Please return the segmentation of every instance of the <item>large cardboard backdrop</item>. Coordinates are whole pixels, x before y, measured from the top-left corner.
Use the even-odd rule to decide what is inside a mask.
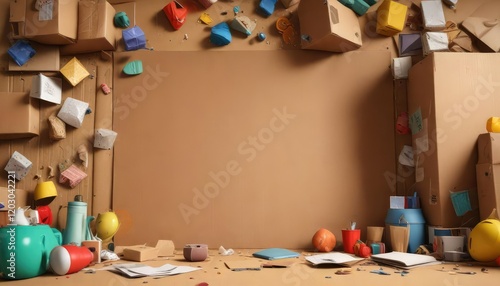
[[[138,51],[114,54],[114,129],[118,134],[114,147],[113,208],[119,215],[122,224],[115,240],[116,245],[147,244],[154,245],[158,239],[172,239],[178,248],[187,243],[207,243],[209,247],[254,248],[275,247],[310,248],[312,235],[320,227],[329,228],[341,241],[341,230],[355,220],[364,233],[367,225],[383,225],[393,184],[395,169],[393,96],[389,52],[354,52],[343,54],[307,51],[234,51],[166,52]],[[123,75],[122,68],[133,60],[142,60],[143,73],[135,76]]]

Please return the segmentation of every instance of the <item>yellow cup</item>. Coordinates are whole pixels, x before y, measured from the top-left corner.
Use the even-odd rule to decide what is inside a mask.
[[[44,181],[46,182],[42,182],[38,183],[34,191],[34,200],[36,201],[37,205],[47,205],[54,200],[55,197],[57,197],[57,191],[55,185],[52,181]]]

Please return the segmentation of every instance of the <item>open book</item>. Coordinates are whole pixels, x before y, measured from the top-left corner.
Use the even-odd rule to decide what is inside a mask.
[[[405,269],[408,269],[421,266],[425,266],[439,264],[440,262],[436,260],[433,256],[427,255],[410,253],[398,252],[391,252],[387,253],[377,254],[371,256],[371,259],[376,262]]]
[[[348,267],[353,265],[364,259],[364,258],[355,257],[348,254],[343,253],[339,252],[329,252],[331,253],[319,254],[310,256],[306,256],[305,259],[311,263],[316,266],[323,265],[327,265],[344,267]]]

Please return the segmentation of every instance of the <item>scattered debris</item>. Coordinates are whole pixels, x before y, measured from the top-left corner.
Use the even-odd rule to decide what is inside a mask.
[[[203,23],[208,25],[212,23],[213,21],[209,14],[205,12],[204,13],[203,12],[199,18],[199,21]]]
[[[88,168],[88,153],[89,153],[87,148],[84,144],[80,144],[82,145],[78,146],[77,150],[79,158],[82,162],[82,166],[83,165],[85,169]]]
[[[188,34],[184,34],[184,40],[188,40]]]
[[[66,126],[65,122],[60,119],[56,116],[54,115],[50,115],[48,119],[49,124],[50,128],[49,135],[50,139],[57,140],[63,139],[66,138]]]
[[[107,94],[111,93],[111,89],[109,87],[106,83],[103,83],[100,85],[101,89],[105,95],[109,95]]]

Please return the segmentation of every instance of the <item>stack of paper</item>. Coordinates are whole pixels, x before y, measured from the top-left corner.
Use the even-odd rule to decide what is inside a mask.
[[[123,275],[130,278],[137,278],[149,276],[155,276],[155,277],[175,275],[185,273],[203,269],[198,267],[184,266],[177,266],[169,264],[165,264],[159,267],[153,267],[140,264],[130,263],[132,264],[126,263],[128,264],[117,264],[106,270],[108,270]]]
[[[393,252],[372,255],[371,259],[376,262],[389,265],[394,266],[399,268],[408,269],[421,266],[425,266],[439,264],[440,262],[436,260],[433,256],[427,255],[410,253],[398,252],[393,251]]]
[[[328,264],[332,264],[340,266],[345,266],[345,267],[353,265],[362,260],[364,258],[356,257],[344,253],[338,252],[330,252],[332,253],[328,253],[315,255],[305,257],[306,260],[315,265]]]

